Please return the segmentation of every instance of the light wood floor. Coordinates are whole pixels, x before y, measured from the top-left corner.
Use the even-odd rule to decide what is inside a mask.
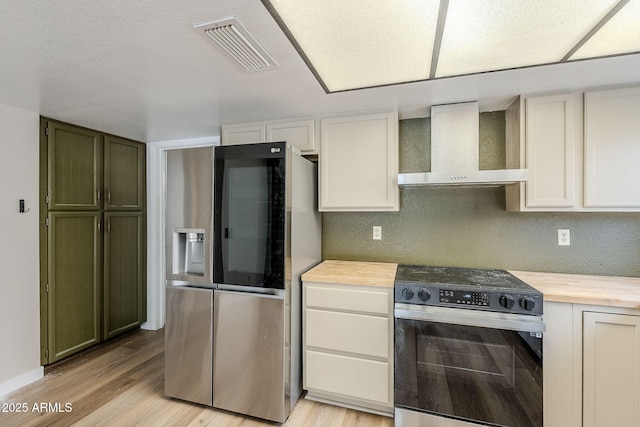
[[[164,330],[152,331],[140,330],[109,341],[46,369],[44,378],[2,398],[0,402],[0,426],[206,426],[251,427],[276,425],[203,406],[164,397]],[[301,399],[283,427],[392,427],[394,422],[391,418],[379,416]],[[27,413],[5,413],[2,409],[13,411],[26,404]],[[34,410],[34,405],[42,410]]]

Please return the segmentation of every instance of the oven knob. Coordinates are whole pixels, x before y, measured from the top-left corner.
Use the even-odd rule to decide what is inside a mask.
[[[412,299],[414,295],[414,291],[410,288],[404,288],[402,291],[402,297],[406,300],[410,300]]]
[[[418,295],[419,299],[425,302],[429,300],[431,295],[430,294],[429,290],[425,288],[423,288],[419,290]]]
[[[521,307],[527,311],[532,311],[535,305],[535,303],[532,298],[526,297],[525,297],[520,299],[519,303]]]
[[[507,309],[511,309],[513,306],[515,302],[513,297],[509,295],[504,295],[499,298],[499,304],[503,307]]]

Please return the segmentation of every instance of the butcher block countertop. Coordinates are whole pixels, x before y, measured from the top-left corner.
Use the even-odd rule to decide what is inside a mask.
[[[347,284],[355,285],[374,286],[393,288],[397,266],[395,263],[363,262],[327,260],[303,274],[301,279],[304,281]]]
[[[607,306],[640,309],[640,278],[632,277],[599,276],[571,274],[514,271],[509,272],[544,293],[544,301]],[[393,289],[397,263],[364,262],[327,260],[308,271],[301,276],[303,281],[386,287]]]
[[[545,301],[597,305],[640,309],[640,278],[634,277],[620,277],[534,272],[509,271],[514,275],[530,285],[543,292]]]

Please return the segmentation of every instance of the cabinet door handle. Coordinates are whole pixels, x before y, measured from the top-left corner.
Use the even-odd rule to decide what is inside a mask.
[[[111,229],[111,220],[109,219],[107,219],[106,224],[106,233],[110,233]]]
[[[110,189],[107,189],[106,192],[107,203],[111,204],[111,196]]]
[[[101,221],[99,221],[98,220],[97,227],[98,234],[101,234]]]
[[[97,193],[97,202],[100,203],[101,199],[101,192],[98,188]]]

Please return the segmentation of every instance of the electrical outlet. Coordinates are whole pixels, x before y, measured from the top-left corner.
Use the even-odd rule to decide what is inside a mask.
[[[373,240],[382,240],[382,227],[380,226],[373,226],[373,237],[372,235]]]
[[[558,245],[561,246],[569,246],[570,244],[570,230],[568,229],[558,229]]]

